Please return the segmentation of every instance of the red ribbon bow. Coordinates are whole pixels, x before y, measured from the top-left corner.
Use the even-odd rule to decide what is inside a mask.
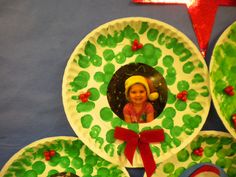
[[[147,176],[148,177],[152,176],[156,168],[156,165],[150,148],[149,143],[162,142],[165,138],[163,129],[151,130],[147,130],[142,132],[138,134],[131,130],[120,127],[116,127],[115,130],[114,137],[117,139],[125,141],[127,143],[124,152],[127,159],[128,159],[131,164],[133,164],[133,159],[136,148],[138,147],[138,148],[140,152],[141,156]]]

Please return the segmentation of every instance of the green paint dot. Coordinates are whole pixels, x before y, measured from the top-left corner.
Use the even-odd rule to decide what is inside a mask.
[[[172,129],[174,124],[173,119],[169,118],[165,118],[164,120],[163,118],[162,125],[163,127],[167,129]]]
[[[91,166],[95,166],[96,165],[98,160],[98,156],[94,155],[88,155],[87,157],[86,155],[85,163],[91,165]]]
[[[175,104],[175,108],[179,111],[184,111],[186,109],[187,105],[187,103],[183,101],[179,100],[177,100]]]
[[[109,143],[114,143],[115,142],[114,133],[114,129],[109,130],[106,134],[106,141]]]
[[[177,137],[181,135],[179,134],[181,134],[183,130],[182,127],[178,126],[174,126],[170,131],[170,132],[173,137]]]
[[[91,165],[87,164],[86,164],[81,168],[81,171],[84,175],[88,175],[92,174],[93,170],[93,167]]]
[[[104,67],[104,69],[103,69],[105,73],[108,73],[113,74],[115,70],[115,66],[111,63],[107,63]]]
[[[198,94],[194,89],[190,89],[189,91],[188,89],[188,95],[187,96],[188,100],[195,100],[198,95]]]
[[[226,164],[226,161],[223,157],[222,159],[218,159],[216,162],[216,165],[222,168],[225,168]]]
[[[80,102],[77,106],[76,108],[77,112],[90,112],[93,108],[94,110],[95,104],[92,102],[89,101],[85,102]]]
[[[171,75],[169,75],[167,74],[165,78],[166,80],[167,85],[173,85],[175,82],[176,81],[176,77],[175,77]]]
[[[190,62],[186,62],[183,66],[183,71],[188,74],[192,72],[194,70],[194,66],[192,62],[188,61]]]
[[[101,127],[97,125],[96,125],[92,127],[90,132],[90,136],[93,138],[97,138],[99,135],[101,131]]]
[[[81,123],[84,128],[89,128],[91,125],[93,121],[93,117],[89,114],[86,114],[88,115],[83,115],[85,116],[81,117]]]
[[[121,126],[122,124],[122,120],[120,118],[116,117],[112,119],[111,124],[113,128],[114,126],[114,128],[118,126]]]
[[[100,112],[100,116],[103,121],[111,121],[113,117],[113,113],[111,109],[107,107],[103,107],[105,108],[102,108]]]
[[[56,155],[52,158],[50,159],[49,163],[51,166],[55,166],[59,164],[60,160],[60,156],[57,152]]]
[[[143,47],[143,53],[144,57],[149,58],[151,58],[153,55],[155,50],[155,46],[154,48],[153,44],[145,44]]]
[[[112,52],[114,51],[110,49],[106,49],[105,51],[104,49],[103,56],[106,61],[112,61],[115,56],[114,52]]]
[[[110,156],[113,157],[114,155],[114,145],[112,144],[107,144],[104,148],[105,152]]]
[[[173,67],[169,67],[167,70],[167,75],[170,76],[176,77],[176,69]]]
[[[203,79],[202,75],[199,74],[195,74],[193,79],[192,82],[193,83],[197,83],[204,82],[204,77]]]
[[[168,104],[172,104],[176,101],[176,97],[172,92],[171,94],[170,90],[168,90],[168,97],[167,102]]]
[[[151,28],[147,33],[147,38],[151,41],[155,41],[157,38],[157,36],[159,32],[158,30]]]
[[[104,77],[105,77],[103,72],[96,72],[94,76],[94,80],[97,82],[103,82],[104,81]]]
[[[227,173],[229,176],[230,177],[235,177],[236,175],[236,168],[234,167],[230,167],[229,169],[228,167]]]
[[[125,57],[132,57],[134,52],[132,50],[130,45],[127,45],[123,47],[122,52],[123,53]]]
[[[118,53],[115,57],[116,62],[119,64],[123,64],[126,60],[126,58],[124,54],[122,53]]]
[[[99,89],[101,94],[105,96],[107,95],[107,91],[108,85],[107,83],[103,83],[100,87]]]
[[[29,170],[24,173],[24,177],[37,177],[37,173],[33,170]]]
[[[209,96],[209,90],[207,86],[203,86],[202,88],[204,91],[200,93],[202,96],[207,97]]]
[[[199,162],[204,163],[212,163],[211,159],[207,158],[204,158]]]
[[[110,176],[109,173],[109,169],[103,167],[101,168],[100,168],[97,170],[97,174],[101,176],[102,177],[106,177]]]
[[[215,144],[217,143],[215,142],[217,142],[219,138],[218,137],[214,137],[210,136],[205,138],[206,143],[210,145]]]
[[[179,147],[181,145],[181,141],[178,139],[174,137],[173,139],[173,143],[177,146],[175,147]]]
[[[160,155],[160,149],[159,148],[155,146],[151,146],[151,151],[152,151],[154,155],[155,153],[158,158]]]
[[[146,63],[146,58],[142,55],[138,55],[135,60],[136,63]]]
[[[208,147],[204,148],[204,155],[207,157],[212,157],[213,156],[215,152],[214,149],[211,148],[211,147]]]
[[[70,159],[66,156],[64,156],[60,158],[60,162],[59,163],[62,168],[67,168],[70,164]]]
[[[201,111],[203,108],[200,103],[196,102],[192,102],[192,104],[191,102],[189,106],[191,110],[191,111],[195,113]]]
[[[69,167],[65,169],[65,172],[69,173],[76,174],[76,173],[75,169],[74,169],[70,167]]]
[[[97,43],[103,47],[105,47],[107,44],[107,39],[104,35],[100,35],[97,40]]]
[[[90,66],[90,61],[88,56],[85,56],[81,54],[80,54],[75,58],[77,58],[78,64],[81,68],[86,68]]]
[[[137,134],[139,131],[139,124],[137,123],[131,123],[133,124],[128,124],[128,129],[135,131]]]
[[[183,80],[181,81],[179,81],[177,85],[177,88],[179,92],[186,90],[186,92],[189,88],[189,83],[187,81]]]
[[[93,65],[97,67],[101,66],[102,64],[102,58],[101,57],[97,55],[93,55],[93,57],[92,55],[90,60]]]
[[[162,67],[158,66],[154,68],[159,72],[159,73],[163,75],[164,73],[164,69]]]
[[[166,163],[163,167],[163,171],[168,174],[172,173],[173,172],[175,168],[174,164],[169,162],[170,163]]]
[[[174,61],[173,57],[169,55],[166,55],[163,59],[163,64],[165,67],[169,67],[172,66],[172,65]]]
[[[139,29],[139,34],[143,34],[148,28],[148,23],[146,22],[142,22],[140,30]]]
[[[85,54],[89,56],[92,56],[96,54],[96,48],[94,44],[93,44],[89,41],[88,41],[85,47]]]
[[[72,167],[77,168],[75,169],[80,169],[83,165],[83,161],[80,157],[77,157],[73,158],[71,163]]]
[[[186,170],[184,167],[180,167],[176,169],[174,173],[175,176],[178,177]]]
[[[195,155],[192,151],[191,156],[192,160],[194,161],[198,161],[203,157],[196,155]]]
[[[171,107],[167,107],[166,109],[165,107],[164,113],[165,117],[170,118],[174,118],[176,114],[176,110],[175,109]]]
[[[37,174],[42,174],[44,171],[46,167],[46,165],[41,161],[36,161],[32,166],[33,170],[36,171]]]
[[[177,153],[177,157],[180,162],[184,162],[188,160],[189,156],[189,152],[185,149],[182,149],[181,151]]]
[[[99,99],[100,95],[99,91],[97,91],[99,90],[95,88],[91,88],[87,90],[92,94],[89,96],[89,100],[95,101]]]
[[[58,171],[53,169],[54,170],[50,170],[48,173],[48,175],[49,177],[55,174],[56,174],[60,173]]]
[[[90,77],[89,73],[85,71],[80,71],[82,72],[79,72],[77,76],[76,76],[72,82],[70,82],[70,84],[72,88],[73,91],[77,91],[81,89],[86,87],[87,85],[87,83]]]

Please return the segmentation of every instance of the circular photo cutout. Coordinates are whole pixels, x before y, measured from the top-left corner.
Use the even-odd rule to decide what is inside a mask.
[[[109,104],[114,113],[119,117],[129,123],[140,123],[149,122],[161,114],[165,106],[167,101],[167,97],[168,89],[165,80],[161,74],[156,70],[150,66],[142,63],[132,63],[121,67],[121,68],[116,71],[111,80],[108,86],[107,96]],[[152,113],[151,117],[148,121],[148,114]]]
[[[164,136],[164,140],[160,142],[150,143],[151,153],[156,163],[163,161],[186,146],[198,134],[205,122],[210,108],[209,79],[208,70],[205,61],[197,48],[186,36],[176,29],[169,25],[159,21],[147,18],[132,17],[119,19],[112,21],[100,26],[87,35],[77,46],[71,56],[67,64],[63,78],[62,90],[63,104],[68,121],[75,132],[87,146],[91,147],[92,151],[114,164],[122,164],[127,167],[144,167],[143,162],[139,151],[135,151],[133,158],[133,166],[127,159],[124,152],[126,147],[127,142],[123,140],[118,139],[117,130],[122,130],[127,129],[139,135],[149,130],[153,130],[153,132],[162,131]]]

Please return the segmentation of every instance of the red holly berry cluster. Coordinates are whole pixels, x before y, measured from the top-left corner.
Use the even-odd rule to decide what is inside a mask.
[[[54,150],[48,150],[50,151],[45,151],[44,154],[45,160],[49,161],[54,155],[55,157],[56,151]]]
[[[137,51],[137,50],[142,48],[143,46],[143,44],[139,43],[139,42],[136,38],[133,42],[132,47],[132,51]]]
[[[187,101],[187,98],[188,92],[185,90],[177,94],[177,98],[182,101]]]
[[[236,114],[233,114],[232,116],[232,120],[235,130],[236,128]]]
[[[193,151],[194,154],[198,156],[202,156],[204,151],[205,150],[201,147],[198,148]]]
[[[92,92],[87,91],[87,92],[79,95],[80,100],[83,102],[87,102],[89,97],[90,97],[91,93]]]
[[[234,87],[232,86],[228,86],[224,88],[224,91],[227,95],[232,96],[234,95]]]

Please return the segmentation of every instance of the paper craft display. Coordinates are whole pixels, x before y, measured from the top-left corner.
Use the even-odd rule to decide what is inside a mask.
[[[236,76],[236,22],[235,22],[227,28],[220,37],[215,46],[213,52],[211,59],[210,66],[210,75],[211,93],[213,100],[214,105],[218,114],[226,128],[231,133],[234,138],[236,138],[236,106],[235,108],[236,102],[236,97],[235,92],[236,84],[235,80]]]
[[[155,172],[152,177],[205,177],[236,177],[236,165],[235,161],[236,157],[236,140],[229,133],[214,131],[201,131],[197,137],[187,146],[175,155],[168,159],[162,163],[158,164]],[[199,155],[195,153],[195,149],[203,148],[203,153]],[[144,176],[146,177],[146,173]]]
[[[95,154],[78,139],[79,138],[72,137],[52,137],[39,140],[25,147],[18,152],[5,164],[0,173],[0,177],[11,177],[15,176],[30,177],[76,177],[97,176],[128,177],[128,173],[125,168],[112,164],[106,161]]]
[[[136,3],[153,4],[185,4],[188,9],[188,12],[190,16],[192,22],[193,28],[195,32],[202,55],[205,57],[207,52],[209,40],[210,40],[212,29],[214,24],[215,18],[217,12],[218,6],[236,6],[236,1],[234,0],[131,0]]]
[[[85,144],[93,151],[105,159],[115,164],[121,164],[127,167],[144,167],[143,160],[137,150],[135,150],[132,166],[124,153],[126,142],[115,138],[114,133],[117,127],[127,129],[139,134],[147,130],[163,130],[165,138],[164,142],[149,143],[150,150],[156,163],[161,162],[179,151],[189,143],[198,133],[204,124],[209,111],[210,103],[208,72],[205,62],[201,54],[193,43],[183,34],[173,27],[162,22],[147,18],[132,17],[128,18],[118,19],[107,23],[95,29],[84,38],[75,49],[70,58],[65,69],[62,90],[64,108],[69,122],[74,131]],[[122,111],[127,101],[125,94],[125,80],[134,75],[141,75],[152,79],[159,96],[156,101],[150,101],[155,110],[155,116],[153,121],[146,123],[125,123]],[[181,100],[177,98],[177,94],[184,91],[187,92],[186,100]],[[86,102],[81,101],[80,95],[88,92],[91,94]],[[138,44],[143,46],[138,48]]]

